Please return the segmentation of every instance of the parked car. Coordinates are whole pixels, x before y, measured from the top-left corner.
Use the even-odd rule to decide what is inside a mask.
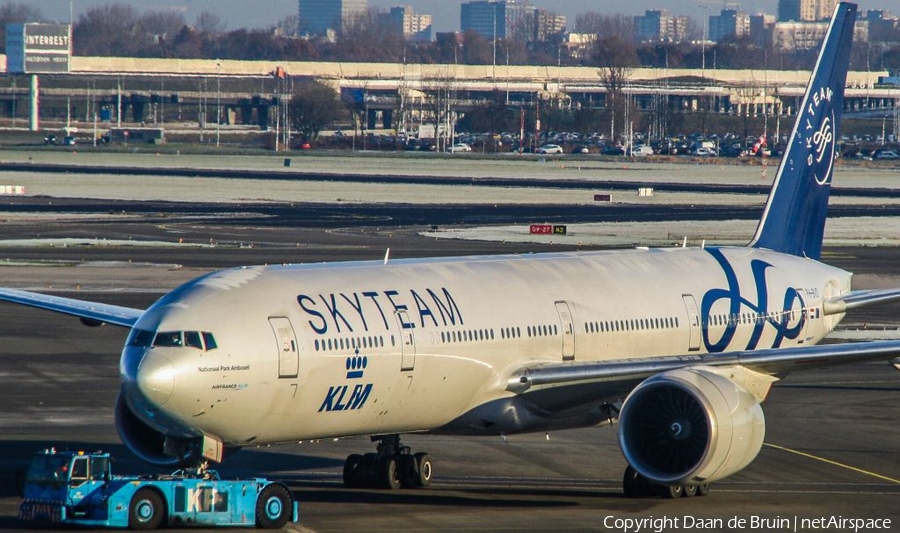
[[[574,154],[586,154],[590,153],[588,148],[585,146],[581,145],[577,145],[572,149],[571,153]]]
[[[714,157],[719,156],[714,149],[705,147],[700,147],[693,151],[692,155],[700,157]]]
[[[900,159],[900,153],[894,150],[880,150],[874,155],[874,159],[879,160],[895,160]]]
[[[561,146],[554,144],[545,144],[538,149],[537,153],[542,154],[563,154],[563,149]]]
[[[446,151],[452,153],[458,153],[471,152],[472,150],[468,144],[464,143],[455,143],[447,148]]]
[[[601,153],[604,155],[624,155],[624,149],[621,147],[612,145],[614,146],[608,146],[604,148]]]
[[[654,155],[654,150],[650,146],[644,145],[640,145],[634,147],[632,151],[632,156],[641,156]]]

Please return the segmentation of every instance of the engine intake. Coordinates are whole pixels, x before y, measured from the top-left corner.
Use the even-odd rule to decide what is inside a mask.
[[[194,466],[202,461],[202,439],[190,439],[168,436],[146,424],[133,413],[122,395],[117,398],[115,413],[116,427],[120,437],[127,448],[139,458],[153,465],[173,468]]]
[[[685,485],[711,482],[728,476],[747,466],[756,456],[761,448],[765,432],[764,416],[758,401],[741,386],[707,367],[691,367],[660,373],[644,381],[628,395],[619,416],[619,444],[628,463],[649,480],[666,485]]]

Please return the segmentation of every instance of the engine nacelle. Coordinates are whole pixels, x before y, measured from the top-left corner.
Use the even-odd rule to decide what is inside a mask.
[[[628,463],[639,473],[651,481],[666,485],[685,485],[707,483],[726,477],[746,467],[756,456],[761,448],[765,432],[764,416],[759,402],[740,385],[706,367],[693,367],[664,372],[647,379],[635,388],[626,399],[619,416],[619,444]]]
[[[131,410],[121,394],[117,400],[115,412],[116,427],[122,441],[129,450],[142,460],[154,465],[173,468],[194,466],[203,460],[202,438],[190,439],[168,436],[151,427],[138,418]]]

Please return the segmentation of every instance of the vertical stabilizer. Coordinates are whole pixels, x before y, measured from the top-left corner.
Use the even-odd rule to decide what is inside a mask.
[[[850,50],[857,9],[855,4],[839,3],[836,7],[811,77],[784,156],[779,167],[759,225],[750,246],[818,259],[820,255],[830,189],[836,152]]]

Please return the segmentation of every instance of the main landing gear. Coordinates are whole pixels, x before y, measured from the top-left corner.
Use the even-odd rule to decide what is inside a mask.
[[[623,489],[625,497],[630,498],[642,498],[652,496],[660,496],[671,499],[682,497],[704,496],[708,494],[710,489],[708,483],[681,486],[681,485],[670,486],[654,483],[638,473],[631,465],[627,465],[623,479]]]
[[[399,435],[373,436],[372,441],[378,443],[376,453],[358,454],[350,454],[344,463],[343,474],[344,485],[349,488],[383,488],[392,489],[426,487],[431,484],[433,473],[432,460],[427,453],[412,454],[409,447],[401,445]]]

